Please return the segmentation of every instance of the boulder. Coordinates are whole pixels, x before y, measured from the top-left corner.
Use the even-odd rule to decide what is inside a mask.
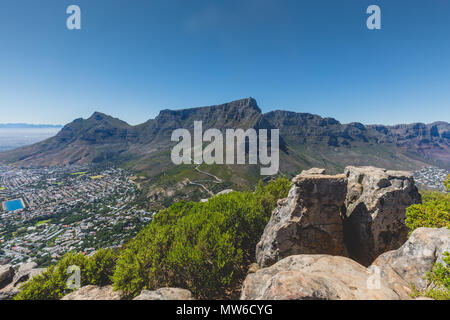
[[[193,300],[193,295],[189,290],[177,288],[161,288],[154,291],[143,290],[140,295],[134,298],[133,300]]]
[[[11,282],[14,276],[14,270],[12,266],[12,265],[7,264],[9,265],[1,265],[0,268],[0,289],[4,288],[7,285]]]
[[[381,279],[373,282],[373,275],[365,267],[346,257],[325,255],[296,255],[285,258],[273,265],[259,270],[255,273],[249,274],[244,282],[241,296],[242,300],[337,300],[397,300],[401,297]]]
[[[20,292],[20,288],[22,284],[30,280],[34,277],[42,273],[47,269],[43,268],[36,268],[37,264],[33,262],[30,263],[22,264],[14,275],[11,281],[2,288],[0,290],[0,300],[8,300],[12,298]]]
[[[406,207],[421,202],[421,197],[414,183],[411,173],[400,171],[393,171],[372,167],[349,167],[345,168],[348,189],[345,201],[346,217],[344,223],[345,243],[351,257],[365,266],[370,265],[379,255],[387,251],[398,249],[407,239],[408,230],[404,223]]]
[[[344,244],[343,235],[342,213],[347,187],[346,179],[344,175],[301,174],[293,179],[293,185],[286,199],[279,201],[277,207],[273,212],[270,220],[256,248],[256,254],[257,262],[260,267],[268,266],[285,257],[297,254],[325,254],[349,256]]]
[[[93,285],[87,285],[63,297],[61,300],[120,300],[121,298],[120,293],[113,290],[112,286],[107,286],[101,287]]]
[[[256,257],[259,267],[266,267],[287,256],[299,254],[330,254],[350,257],[367,267],[382,253],[399,248],[407,239],[408,230],[404,223],[406,207],[422,201],[410,172],[393,171],[371,167],[347,167],[343,175],[325,175],[323,169],[314,168],[303,172],[292,180],[293,185],[286,199],[279,200],[268,224],[256,248]]]
[[[372,265],[379,268],[382,276],[393,288],[408,286],[412,284],[416,289],[421,291],[427,289],[428,283],[424,278],[427,272],[431,270],[435,262],[442,262],[443,253],[446,251],[450,252],[450,231],[446,228],[418,228],[412,233],[410,237],[403,246],[396,250],[387,252],[379,256]]]
[[[301,172],[301,175],[305,175],[320,174],[325,174],[326,170],[322,168],[310,168],[312,169],[304,170]]]
[[[37,268],[36,269],[37,265],[35,262],[29,262],[31,263],[22,264],[14,276],[13,281],[15,287],[19,283],[25,282],[37,275],[41,274],[45,269],[46,268]]]

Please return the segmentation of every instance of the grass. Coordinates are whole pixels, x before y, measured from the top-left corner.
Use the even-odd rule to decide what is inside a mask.
[[[83,175],[87,173],[85,172],[74,172],[76,173],[74,173],[70,174],[75,176],[76,175]]]
[[[93,180],[100,179],[104,177],[103,175],[97,175],[95,176],[91,176],[90,179]]]
[[[6,187],[0,187],[0,191],[6,190]]]
[[[38,221],[35,225],[36,227],[47,223],[51,221],[51,219],[47,219],[49,220]]]

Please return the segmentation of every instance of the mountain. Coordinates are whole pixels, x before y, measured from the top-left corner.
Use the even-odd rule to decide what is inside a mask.
[[[251,186],[261,178],[258,165],[201,165],[198,171],[193,165],[174,166],[170,159],[170,149],[176,144],[170,140],[173,129],[185,128],[192,132],[194,121],[203,121],[203,129],[216,128],[223,132],[228,128],[280,129],[280,172],[287,175],[293,175],[306,168],[315,167],[325,167],[331,172],[340,172],[347,165],[372,165],[389,169],[414,170],[430,164],[450,169],[450,124],[445,122],[437,122],[430,124],[417,123],[392,126],[376,125],[364,125],[360,123],[342,124],[337,120],[307,113],[298,113],[279,110],[263,114],[253,97],[219,105],[179,110],[162,110],[158,116],[139,125],[132,126],[123,121],[96,111],[89,119],[77,119],[63,127],[57,135],[39,143],[10,151],[0,153],[0,161],[8,163],[20,162],[25,166],[36,162],[41,166],[81,163],[97,163],[114,162],[134,171],[142,173],[141,177],[147,184],[160,187],[158,192],[171,193],[168,189],[177,183],[181,183],[180,188],[190,185],[194,189],[192,182],[196,179],[211,179],[203,173],[208,172],[219,177],[229,186],[237,189]],[[214,191],[221,191],[216,183],[206,183]]]
[[[77,163],[102,162],[102,161],[116,159],[119,154],[128,148],[128,140],[136,135],[133,127],[125,122],[98,112],[95,112],[91,117],[85,120],[80,118],[64,126],[59,133],[55,136],[35,144],[10,151],[0,154],[0,158],[10,162],[15,162],[19,161],[25,166],[32,163],[38,163],[42,166],[61,165]]]

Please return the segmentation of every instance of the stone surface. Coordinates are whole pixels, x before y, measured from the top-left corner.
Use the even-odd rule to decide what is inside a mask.
[[[372,275],[365,267],[346,257],[323,255],[298,255],[285,258],[270,267],[261,269],[255,273],[249,274],[244,282],[241,296],[241,300],[310,300],[314,299],[333,300],[397,300],[401,297],[382,280],[377,283],[372,280]]]
[[[33,262],[29,262],[31,263],[22,264],[19,268],[16,274],[15,274],[12,282],[15,284],[19,283],[24,282],[37,275],[43,272],[44,269],[40,268],[36,268],[37,264]]]
[[[382,277],[393,287],[395,287],[413,284],[417,290],[426,290],[428,283],[424,278],[427,272],[431,270],[436,261],[442,262],[442,256],[445,251],[450,251],[450,231],[446,228],[419,228],[414,231],[406,243],[397,250],[387,252],[379,256],[372,265],[380,268]]]
[[[61,300],[120,300],[121,296],[119,292],[113,291],[112,286],[108,286],[100,287],[92,285],[88,285],[81,288],[63,297]]]
[[[7,300],[12,298],[20,292],[20,286],[24,283],[30,280],[34,277],[40,274],[46,270],[45,268],[36,268],[37,264],[33,262],[27,263],[20,266],[18,270],[14,275],[12,279],[9,283],[5,284],[5,286],[0,289],[0,300]]]
[[[256,256],[259,267],[266,267],[287,256],[298,254],[325,254],[347,256],[366,266],[370,265],[379,255],[387,251],[397,249],[406,241],[408,232],[404,222],[406,209],[410,205],[420,203],[421,199],[411,174],[406,172],[381,169],[373,167],[346,167],[344,175],[325,175],[323,169],[314,168],[303,172],[292,180],[293,185],[287,198],[278,201],[278,205],[273,212],[270,220],[256,248]]]
[[[343,242],[342,208],[344,203],[347,187],[345,175],[301,174],[293,179],[293,186],[290,191],[287,198],[278,202],[278,207],[273,211],[272,216],[256,248],[256,256],[259,267],[268,266],[287,256],[298,254],[327,254],[347,256],[348,254]]]
[[[325,174],[326,170],[322,168],[310,168],[312,169],[304,170],[302,171],[301,174],[302,175],[320,174]]]
[[[0,290],[11,282],[14,276],[14,270],[12,266],[8,264],[9,265],[1,265],[0,268]]]
[[[161,288],[154,291],[143,290],[140,295],[134,298],[133,300],[193,300],[192,294],[189,290],[177,288]]]
[[[346,208],[346,217],[344,227],[346,245],[351,257],[364,265],[369,265],[381,254],[387,251],[397,249],[407,240],[408,230],[404,223],[406,207],[421,202],[421,197],[414,183],[411,173],[400,171],[393,171],[372,167],[349,167],[345,168],[345,174],[348,181],[348,190],[345,202]]]

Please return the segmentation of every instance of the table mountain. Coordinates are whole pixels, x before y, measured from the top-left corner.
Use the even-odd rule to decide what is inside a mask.
[[[51,165],[112,162],[133,170],[146,173],[148,177],[174,177],[178,182],[185,181],[187,176],[194,174],[201,178],[199,172],[193,172],[193,168],[184,166],[174,166],[170,159],[170,150],[175,144],[170,139],[172,131],[179,128],[186,128],[192,132],[194,121],[203,121],[203,129],[216,128],[223,131],[228,128],[280,129],[280,172],[292,176],[301,170],[313,167],[324,167],[331,173],[341,172],[348,165],[372,165],[391,169],[414,170],[427,165],[435,165],[445,168],[450,168],[450,124],[443,122],[391,126],[375,125],[364,125],[360,123],[342,124],[337,120],[307,113],[298,113],[278,110],[263,114],[253,98],[247,98],[220,105],[179,110],[162,110],[158,116],[139,125],[132,126],[123,121],[96,111],[89,119],[77,119],[63,127],[57,135],[39,143],[14,150],[0,153],[0,163],[20,163],[25,166],[33,165],[46,166]],[[229,183],[226,187],[237,188],[251,186],[261,177],[258,165],[216,165],[208,166],[202,165],[202,170],[211,172]]]

